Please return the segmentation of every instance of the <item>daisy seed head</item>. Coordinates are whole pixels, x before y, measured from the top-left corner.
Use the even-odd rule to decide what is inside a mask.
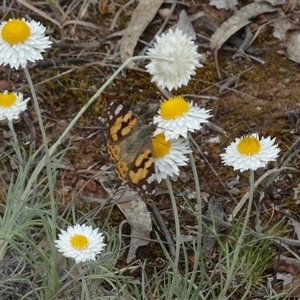
[[[171,99],[168,100],[170,101],[165,101],[161,104],[160,111],[161,116],[165,119],[167,119],[171,120],[177,118],[175,117],[180,117],[189,111],[189,106],[188,102],[183,99],[183,98],[179,96]]]
[[[16,102],[17,98],[16,94],[12,93],[8,93],[6,90],[5,92],[0,94],[0,106],[3,107],[9,107],[11,106]]]
[[[18,69],[20,66],[24,68],[26,67],[28,61],[34,62],[37,60],[43,59],[41,53],[45,51],[46,48],[49,48],[52,42],[48,40],[50,38],[43,36],[46,28],[39,23],[33,20],[31,21],[27,21],[23,18],[24,19],[10,19],[9,21],[5,21],[0,24],[0,64],[6,65],[9,64],[13,68]]]
[[[155,159],[156,158],[160,158],[166,155],[170,152],[171,146],[171,142],[165,140],[164,134],[161,133],[152,138],[153,154]]]
[[[70,242],[73,247],[78,250],[82,250],[86,249],[89,244],[88,240],[86,236],[81,234],[75,234],[70,238]]]
[[[59,252],[62,252],[65,257],[73,258],[78,263],[96,259],[96,255],[100,253],[104,249],[105,245],[103,242],[104,238],[102,234],[98,232],[98,229],[94,229],[90,226],[76,224],[75,226],[69,226],[66,231],[62,230],[58,240],[54,241]]]
[[[21,113],[26,110],[27,106],[27,102],[28,102],[30,98],[23,100],[23,94],[20,92],[16,93],[12,92],[8,92],[7,90],[2,93],[0,93],[0,120],[9,119],[7,120],[12,121],[14,119],[18,119],[20,114]]]
[[[255,170],[261,167],[265,167],[269,161],[275,161],[279,154],[280,150],[277,144],[275,144],[275,137],[272,141],[270,137],[265,138],[263,137],[260,139],[257,133],[238,138],[233,142],[226,148],[225,153],[221,154],[222,162],[226,165],[234,167],[234,170],[238,170],[242,171],[249,170]]]
[[[258,153],[260,149],[260,145],[259,140],[258,140],[253,136],[249,135],[251,136],[247,136],[242,139],[237,146],[237,149],[241,154],[246,155],[254,155]]]
[[[30,34],[30,29],[28,25],[24,22],[20,20],[16,19],[14,19],[5,24],[2,29],[1,34],[2,39],[11,45],[24,42],[26,41]]]
[[[193,132],[202,128],[201,123],[206,123],[208,118],[211,117],[208,110],[203,109],[192,103],[187,102],[183,97],[177,96],[164,101],[161,103],[158,115],[154,117],[154,123],[157,123],[157,129],[154,134],[164,133],[166,140],[173,139],[177,139],[181,136],[187,138],[188,132]]]
[[[197,47],[187,34],[183,34],[182,31],[177,28],[175,31],[171,30],[161,36],[162,37],[157,36],[154,44],[154,48],[148,50],[147,54],[150,59],[150,63],[146,67],[147,71],[153,76],[151,81],[156,83],[161,89],[166,88],[170,90],[179,88],[183,85],[187,85],[192,75],[196,75],[195,71],[196,67],[202,67],[198,60],[203,56],[197,53]]]

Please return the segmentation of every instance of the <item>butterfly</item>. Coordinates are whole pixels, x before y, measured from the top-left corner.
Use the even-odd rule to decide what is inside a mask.
[[[138,192],[146,203],[152,203],[155,192],[155,181],[156,181],[154,160],[151,139],[156,126],[154,125],[143,125],[138,117],[124,105],[116,102],[105,101],[103,105],[103,115],[107,130],[107,137],[108,141],[107,146],[108,151],[116,166],[116,171],[123,184],[127,183],[134,191]]]

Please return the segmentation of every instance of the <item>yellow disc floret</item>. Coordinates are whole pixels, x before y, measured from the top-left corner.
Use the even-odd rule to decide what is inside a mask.
[[[78,250],[83,250],[87,248],[89,244],[88,240],[86,236],[81,234],[75,234],[70,238],[70,242],[72,246],[72,247]]]
[[[16,102],[17,98],[15,94],[13,93],[0,93],[0,106],[5,107],[10,107]]]
[[[183,115],[187,112],[189,111],[189,106],[188,102],[182,97],[178,96],[169,99],[165,101],[161,104],[160,110],[160,114],[163,119],[174,119]]]
[[[259,140],[252,136],[247,136],[243,138],[242,138],[238,145],[237,144],[237,149],[241,154],[251,156],[257,154],[260,150],[260,144]]]
[[[11,45],[21,43],[26,41],[30,35],[30,28],[24,21],[16,19],[14,19],[9,21],[3,26],[1,34],[3,40],[7,42],[7,43]]]
[[[171,142],[165,140],[165,137],[163,133],[161,133],[152,138],[153,154],[154,158],[159,158],[163,157],[170,152],[171,146]]]

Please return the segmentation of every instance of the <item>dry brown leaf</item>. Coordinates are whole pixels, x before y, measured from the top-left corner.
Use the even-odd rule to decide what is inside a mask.
[[[235,33],[240,29],[250,23],[250,19],[267,12],[272,12],[278,10],[267,3],[251,3],[240,10],[234,15],[224,22],[214,33],[211,38],[210,45],[211,49],[219,49],[225,41],[231,37]]]
[[[299,241],[300,239],[300,223],[294,219],[292,218],[290,218],[290,220],[293,226],[298,239]]]
[[[289,296],[292,297],[300,297],[300,274],[299,274],[295,276],[294,275],[291,285],[289,285],[289,289],[290,293]]]
[[[300,295],[300,265],[299,260],[295,258],[287,257],[280,255],[279,260],[277,258],[275,261],[273,267],[277,274],[276,278],[280,280],[283,280],[283,289],[289,292],[289,296],[294,297],[299,297]]]
[[[256,2],[267,2],[274,6],[279,5],[287,4],[288,1],[286,0],[256,0]]]
[[[131,191],[127,191],[121,199],[128,198],[132,201],[122,202],[123,203],[117,202],[118,206],[128,221],[131,227],[131,239],[130,246],[126,262],[129,263],[136,255],[136,251],[138,247],[148,245],[150,237],[150,233],[152,229],[152,224],[150,214],[145,203],[141,200],[136,192]]]
[[[213,5],[218,9],[223,9],[227,10],[230,9],[230,10],[234,8],[238,3],[238,1],[236,0],[210,0],[210,1],[209,5],[213,6]]]
[[[163,19],[167,19],[167,18],[171,21],[176,21],[178,18],[177,13],[176,15],[171,11],[174,11],[169,8],[160,8],[158,12],[161,18]]]
[[[125,32],[121,45],[120,54],[122,62],[125,62],[128,58],[133,57],[134,49],[141,35],[144,31],[147,26],[151,21],[154,17],[164,0],[150,0],[148,1],[139,1],[138,5],[134,11],[130,22]],[[127,68],[137,70],[141,70],[135,63],[131,62],[127,66]]]
[[[287,54],[290,59],[295,62],[300,63],[300,32],[293,32],[288,38],[286,42],[287,50]]]
[[[288,1],[286,0],[288,5],[287,4],[289,11],[291,11],[298,10],[300,6],[300,0],[290,0]]]
[[[271,25],[274,27],[273,36],[281,41],[283,41],[286,39],[286,35],[287,31],[291,29],[293,26],[292,24],[286,16],[285,18],[279,19]]]
[[[297,259],[280,255],[279,259],[275,259],[273,266],[273,268],[276,272],[287,273],[294,275],[298,274],[300,271],[300,263]]]
[[[192,38],[192,40],[195,40],[196,38],[196,34],[194,28],[192,24],[191,19],[187,14],[185,10],[182,10],[179,15],[179,18],[177,23],[170,28],[171,30],[175,31],[177,28],[182,31],[183,34],[186,34]],[[197,17],[198,18],[204,16],[204,12],[198,12]]]

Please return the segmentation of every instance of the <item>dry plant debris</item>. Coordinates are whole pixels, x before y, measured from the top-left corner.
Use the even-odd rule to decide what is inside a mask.
[[[284,220],[284,211],[279,207],[286,207],[298,220],[300,215],[299,200],[294,199],[293,188],[298,186],[300,179],[297,172],[299,161],[299,139],[299,100],[299,16],[297,10],[297,1],[248,1],[241,3],[234,1],[210,1],[183,3],[165,3],[161,6],[163,1],[147,1],[114,3],[101,1],[101,16],[95,11],[94,6],[76,7],[70,14],[67,1],[56,11],[45,4],[30,3],[24,0],[18,0],[12,4],[15,14],[20,11],[31,16],[39,17],[41,22],[48,22],[47,27],[55,39],[55,52],[49,55],[49,60],[34,64],[31,68],[43,110],[43,116],[48,123],[47,136],[51,144],[55,142],[74,115],[104,80],[123,62],[144,49],[145,43],[150,43],[155,34],[173,26],[187,29],[195,38],[200,53],[205,53],[208,57],[203,69],[199,69],[190,86],[182,88],[179,92],[211,109],[215,117],[212,121],[223,135],[206,127],[200,132],[193,135],[195,142],[203,151],[196,158],[197,169],[201,177],[201,187],[205,189],[206,200],[204,204],[205,220],[211,230],[205,234],[204,246],[212,262],[216,265],[219,247],[210,231],[215,230],[217,237],[231,245],[229,235],[247,200],[247,179],[243,173],[239,177],[229,169],[221,166],[219,155],[224,147],[245,128],[263,125],[266,130],[262,133],[276,137],[283,150],[280,156],[285,158],[282,169],[273,169],[257,175],[255,200],[260,209],[252,214],[257,214],[262,230],[283,219],[288,230],[274,232],[272,252],[287,252],[291,256],[298,252],[299,242],[299,222],[289,217]],[[101,100],[89,109],[62,144],[62,148],[71,143],[72,148],[63,162],[57,161],[54,165],[59,173],[56,190],[62,206],[62,215],[74,201],[76,215],[91,216],[101,224],[113,202],[106,202],[110,184],[119,184],[107,158],[103,129],[98,119],[101,112]],[[168,232],[151,223],[151,216],[143,201],[117,202],[122,215],[115,209],[110,223],[117,228],[125,218],[130,223],[131,229],[120,226],[120,231],[131,237],[127,245],[129,250],[124,261],[129,262],[135,258],[139,259],[147,253],[149,261],[156,261],[163,254],[153,242],[152,227],[164,233],[160,235],[170,244],[175,241],[167,237]],[[142,66],[128,65],[127,78],[119,76],[101,97],[128,103],[142,116],[147,117],[144,111],[162,100],[161,93],[151,84]],[[181,199],[183,193],[195,206],[194,197],[195,187],[191,181],[192,175],[188,167],[183,170],[186,175],[174,181],[180,216],[182,235],[194,242],[198,233],[194,219],[190,219],[189,208]],[[299,268],[297,260],[280,256],[274,271],[292,274],[290,283],[286,282],[287,275],[278,276],[276,284],[271,285],[279,292],[284,288],[288,289],[291,297],[299,297]],[[34,111],[32,107],[15,126],[17,133],[25,148],[34,141],[39,147],[41,140]],[[162,184],[156,197],[158,209],[169,230],[173,232],[174,222],[166,187]],[[14,88],[29,92],[21,75],[1,67],[1,89]],[[9,157],[11,137],[4,124],[1,134],[2,163],[14,173],[16,169],[15,157]],[[244,55],[232,60],[232,52],[236,52],[246,38],[244,28],[251,31],[254,37],[244,50]],[[219,49],[220,72],[225,79],[221,81],[217,78],[211,50]],[[255,228],[257,224],[253,221],[248,232],[253,239],[258,236]],[[5,175],[0,188],[3,194],[10,179]],[[194,265],[196,255],[192,250],[189,255],[190,267]],[[157,13],[160,7],[168,10],[161,19]],[[119,60],[117,40],[123,35]],[[232,194],[226,188],[225,181],[231,183]],[[264,271],[276,281],[276,277],[269,270]],[[208,274],[214,268],[207,264]],[[121,257],[118,267],[122,268],[123,261]],[[31,274],[35,272],[31,269],[23,267]],[[260,280],[264,280],[266,274],[262,272]],[[262,233],[258,238],[269,238]],[[121,30],[111,33],[112,28]],[[286,58],[285,47],[288,56],[293,62]],[[5,270],[5,260],[1,264]],[[256,64],[260,60],[264,65]],[[191,21],[193,15],[198,17]]]
[[[120,53],[122,62],[124,62],[129,58],[133,56],[134,50],[137,43],[140,37],[144,31],[156,14],[159,8],[163,2],[163,0],[157,0],[151,1],[140,1],[134,11],[132,15],[131,20],[126,29],[123,38],[121,45]],[[138,67],[131,61],[127,66],[129,69],[142,70]]]

